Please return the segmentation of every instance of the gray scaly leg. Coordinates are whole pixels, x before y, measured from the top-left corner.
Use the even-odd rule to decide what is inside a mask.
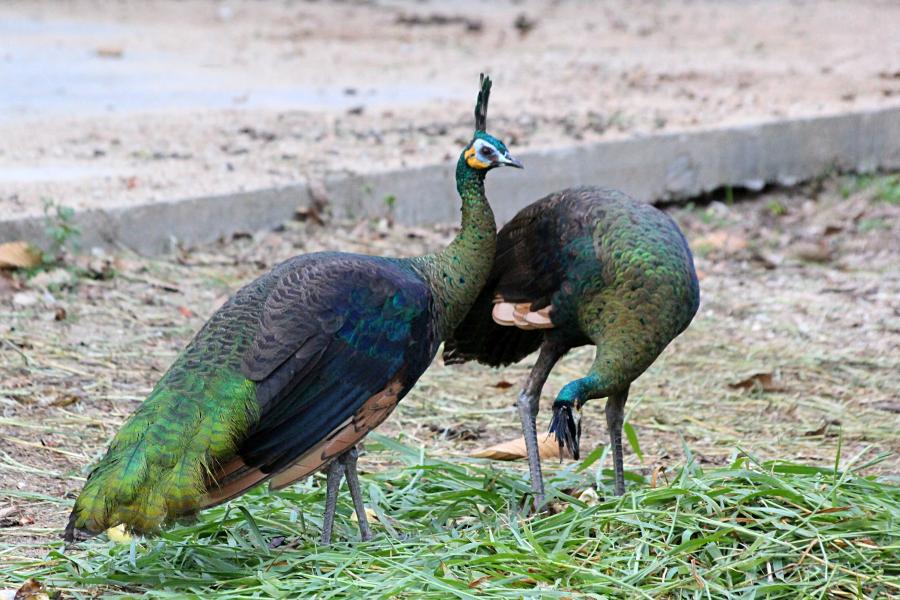
[[[615,493],[619,496],[624,495],[624,473],[622,439],[622,430],[624,418],[624,409],[628,395],[628,387],[623,391],[612,394],[608,397],[605,409],[608,429],[613,452],[615,476]]]
[[[542,388],[553,367],[568,349],[552,342],[545,342],[541,347],[539,356],[529,375],[525,385],[518,398],[517,405],[528,457],[532,489],[534,494],[534,504],[536,511],[544,504],[545,496],[536,431],[536,417],[539,411],[539,403]]]
[[[336,502],[342,478],[344,474],[344,464],[341,459],[343,457],[338,457],[328,465],[325,510],[322,529],[321,543],[328,546],[331,542],[336,506]]]
[[[370,540],[372,536],[367,519],[365,508],[362,498],[358,477],[357,466],[358,452],[355,446],[342,455],[340,459],[343,463],[349,489],[356,513],[362,541]]]
[[[532,490],[534,495],[534,504],[536,509],[543,505],[545,498],[543,481],[536,432],[536,417],[539,407],[539,395],[531,398],[524,389],[518,397],[517,405],[527,452]]]

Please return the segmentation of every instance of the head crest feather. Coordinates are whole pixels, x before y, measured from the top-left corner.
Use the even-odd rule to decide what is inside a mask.
[[[486,121],[488,104],[491,87],[491,79],[482,73],[480,76],[480,82],[481,88],[479,92],[475,109],[475,131],[486,131]]]

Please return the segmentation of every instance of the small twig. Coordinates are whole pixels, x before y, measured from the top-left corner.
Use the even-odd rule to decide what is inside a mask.
[[[31,367],[34,365],[34,361],[21,349],[10,340],[6,338],[3,338],[3,341],[8,347],[21,356],[27,367]]]

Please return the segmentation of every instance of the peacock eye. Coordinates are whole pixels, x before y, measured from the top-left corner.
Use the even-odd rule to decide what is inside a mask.
[[[482,153],[486,156],[490,156],[494,154],[494,149],[489,146],[484,146],[482,149]]]

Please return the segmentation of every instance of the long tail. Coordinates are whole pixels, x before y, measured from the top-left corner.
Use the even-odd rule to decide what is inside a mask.
[[[154,533],[172,519],[193,513],[202,507],[208,473],[233,456],[236,445],[249,429],[256,416],[254,384],[242,377],[223,374],[207,379],[197,376],[175,377],[170,371],[136,412],[117,433],[103,458],[94,468],[74,506],[64,536],[66,542],[93,535],[123,523],[128,531],[139,534]]]

